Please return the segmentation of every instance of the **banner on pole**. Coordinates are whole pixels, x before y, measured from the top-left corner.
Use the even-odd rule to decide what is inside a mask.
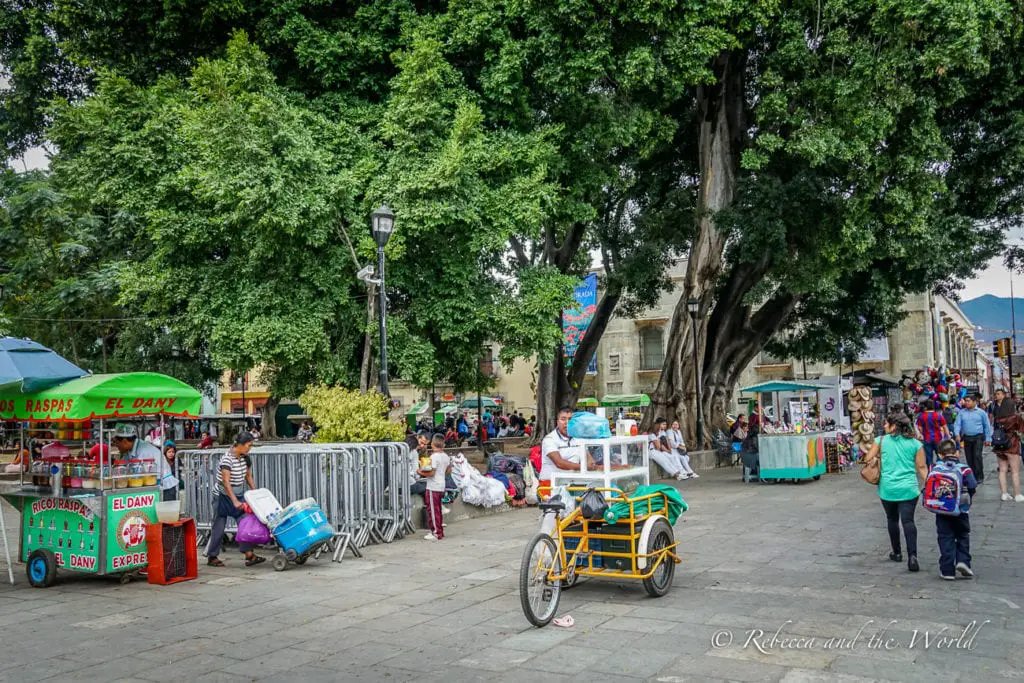
[[[597,277],[596,273],[590,273],[574,290],[574,298],[577,305],[573,308],[564,310],[562,317],[563,339],[563,351],[567,368],[571,366],[579,346],[587,331],[596,311],[597,295]],[[588,368],[588,374],[596,374],[596,352]]]

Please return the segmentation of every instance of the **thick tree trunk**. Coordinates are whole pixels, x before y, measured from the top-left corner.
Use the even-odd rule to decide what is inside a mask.
[[[686,408],[698,406],[693,355],[695,343],[701,374],[710,361],[703,349],[707,326],[706,316],[713,306],[715,288],[722,271],[725,236],[715,226],[715,214],[731,205],[735,194],[737,173],[746,127],[746,104],[744,98],[744,73],[746,56],[744,52],[722,52],[714,61],[715,83],[697,89],[697,101],[702,120],[700,125],[698,147],[700,174],[696,236],[691,246],[682,293],[674,310],[663,369],[650,406],[644,417],[643,427],[649,430],[655,418],[678,419],[684,428],[688,442],[698,449],[705,447],[695,441],[696,414]],[[700,302],[694,331],[687,305],[691,298]],[[709,440],[711,430],[705,429],[705,444]],[[706,385],[701,392],[708,395]],[[702,400],[699,405],[706,408]]]
[[[280,402],[279,398],[269,397],[262,409],[262,430],[264,439],[275,439],[279,438],[276,422],[276,413]]]
[[[375,313],[376,289],[374,285],[367,283],[367,312],[366,331],[364,337],[364,342],[363,355],[360,373],[360,392],[364,394],[369,391],[373,377],[372,372],[373,349],[372,338],[372,332],[374,328],[375,320]]]
[[[571,395],[572,405],[575,405],[575,395],[579,392],[571,389],[566,379],[564,368],[563,349],[559,343],[553,362],[540,364],[538,368],[537,395],[537,420],[534,441],[538,442],[545,435],[555,428],[557,412],[562,405],[567,405]]]

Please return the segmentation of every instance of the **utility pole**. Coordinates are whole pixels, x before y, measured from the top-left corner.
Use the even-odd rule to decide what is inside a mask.
[[[1014,295],[1012,269],[1010,275],[1011,321],[1011,348],[1008,357],[1008,370],[1010,382],[1010,393],[1011,399],[1015,399],[1015,386],[1013,372],[1013,355],[1016,350],[1016,335],[1015,312],[1015,300]]]

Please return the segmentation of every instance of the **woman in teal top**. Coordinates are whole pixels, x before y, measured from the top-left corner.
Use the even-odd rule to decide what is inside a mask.
[[[900,546],[899,527],[902,523],[908,554],[908,571],[915,572],[919,570],[917,555],[917,533],[914,517],[922,484],[928,474],[923,444],[915,438],[916,434],[910,419],[902,409],[897,409],[889,413],[884,423],[885,435],[877,438],[866,456],[867,460],[881,456],[881,471],[878,493],[887,518],[888,530],[892,551],[888,557],[893,561],[902,561]]]

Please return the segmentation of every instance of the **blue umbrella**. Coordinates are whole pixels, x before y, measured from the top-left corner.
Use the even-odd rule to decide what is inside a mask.
[[[0,337],[0,393],[34,393],[89,374],[55,352],[31,340],[11,337]]]

